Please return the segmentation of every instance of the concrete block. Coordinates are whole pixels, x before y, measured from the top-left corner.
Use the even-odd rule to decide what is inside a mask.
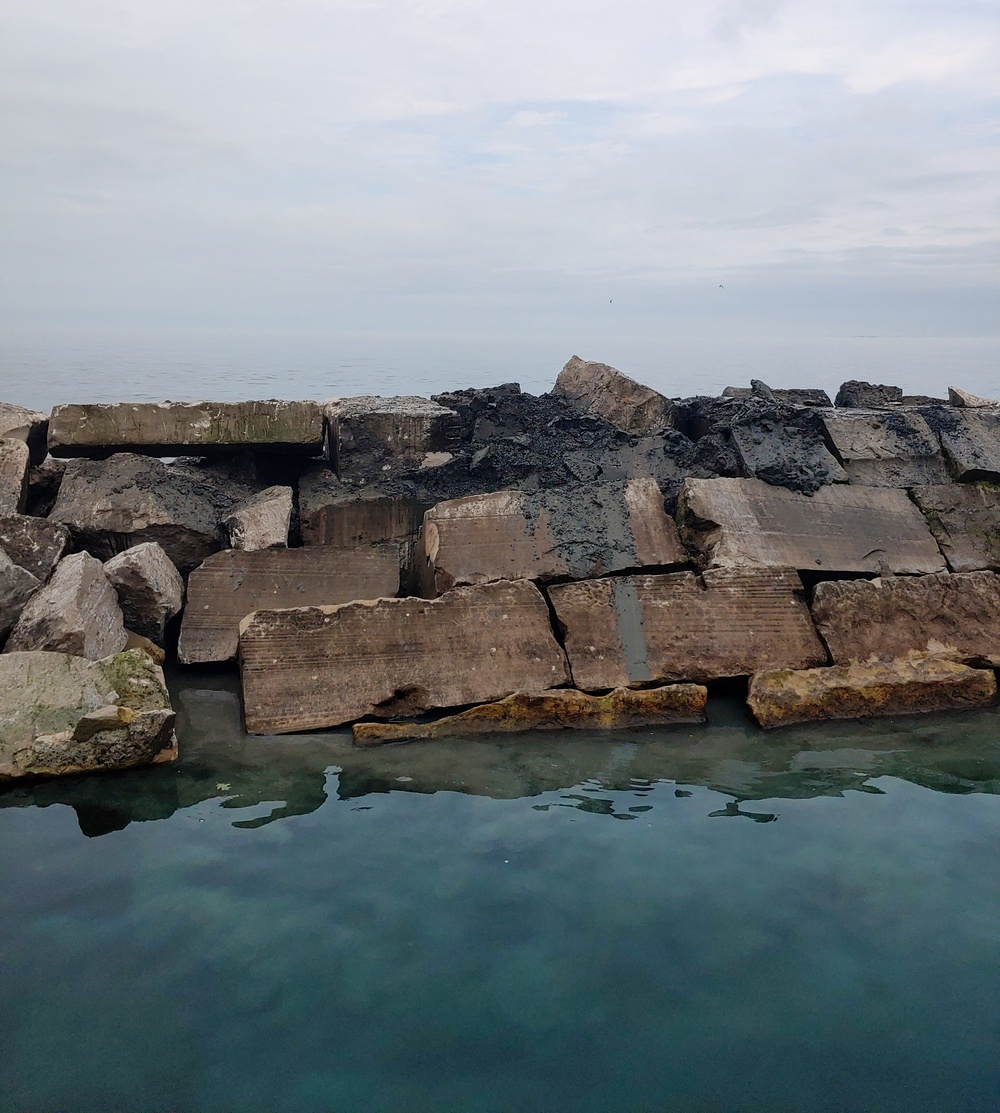
[[[1000,571],[1000,490],[991,485],[971,483],[964,484],[948,483],[915,488],[910,492],[911,497],[923,514],[953,573],[992,569]]]

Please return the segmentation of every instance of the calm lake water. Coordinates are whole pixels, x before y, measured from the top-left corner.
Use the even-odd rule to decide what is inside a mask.
[[[950,384],[987,396],[1000,395],[1000,337],[952,337],[948,338],[852,337],[741,338],[724,335],[696,338],[592,335],[487,337],[251,332],[47,330],[0,328],[0,398],[46,410],[61,402],[174,399],[315,398],[366,393],[427,395],[447,390],[516,381],[533,394],[546,392],[570,355],[606,362],[668,395],[718,394],[728,385],[744,385],[758,377],[774,386],[823,387],[833,396],[842,381],[856,379],[900,385],[908,392],[944,397]]]
[[[175,767],[10,789],[0,795],[0,1104],[6,1112],[209,1111],[385,1113],[539,1111],[789,1111],[992,1111],[1000,1104],[1000,712],[758,732],[735,701],[716,701],[710,726],[612,736],[564,734],[354,751],[343,732],[254,740],[240,730],[237,689],[221,674],[187,675],[172,681],[184,758]]]

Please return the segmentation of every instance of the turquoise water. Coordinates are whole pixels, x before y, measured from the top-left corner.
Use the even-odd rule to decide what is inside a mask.
[[[1000,1108],[1000,713],[794,729],[765,736],[745,722],[736,703],[716,702],[710,726],[621,736],[563,734],[353,751],[343,733],[248,739],[239,728],[237,695],[229,680],[209,675],[174,682],[184,757],[177,767],[12,789],[0,794],[0,1098],[3,1111],[537,1111],[988,1111]]]

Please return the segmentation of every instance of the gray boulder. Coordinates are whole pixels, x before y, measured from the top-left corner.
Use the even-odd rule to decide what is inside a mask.
[[[122,650],[127,637],[117,596],[107,579],[100,561],[86,553],[77,553],[62,560],[48,584],[35,593],[21,613],[7,644],[7,652],[46,650],[99,660]]]
[[[68,654],[48,652],[13,652],[0,655],[0,780],[36,776],[50,776],[129,767],[175,760],[177,753],[173,711],[160,667],[143,650],[129,650],[95,662]]]
[[[573,356],[558,375],[552,393],[578,412],[594,414],[627,433],[641,436],[673,426],[673,407],[672,402],[656,391],[635,381],[610,366]]]
[[[0,519],[0,549],[16,564],[27,570],[42,583],[47,581],[69,546],[70,534],[66,527],[42,518],[25,515],[14,515]]]
[[[254,551],[272,548],[287,547],[293,507],[293,488],[286,486],[272,486],[237,503],[222,519],[222,525],[229,548],[246,551]]]
[[[0,402],[0,438],[20,440],[28,447],[32,464],[40,464],[47,455],[47,439],[48,415],[12,403]]]
[[[11,515],[23,512],[26,504],[30,460],[28,447],[23,441],[15,439],[0,439],[0,515]]]
[[[841,385],[834,402],[837,407],[858,408],[878,408],[893,404],[897,404],[903,401],[903,389],[895,386],[872,384],[864,381],[850,380]]]
[[[40,581],[29,571],[15,563],[0,549],[0,639],[5,638],[17,621],[27,603],[40,587]]]
[[[105,575],[117,593],[125,624],[128,629],[149,639],[157,645],[163,646],[166,624],[183,608],[184,594],[184,583],[180,574],[160,545],[153,542],[147,542],[131,548],[107,561],[104,566]]]

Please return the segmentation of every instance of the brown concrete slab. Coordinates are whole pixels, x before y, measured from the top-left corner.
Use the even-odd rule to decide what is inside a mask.
[[[948,710],[968,710],[995,706],[997,683],[993,671],[973,669],[946,659],[916,657],[903,660],[846,665],[798,671],[786,669],[756,674],[750,684],[747,705],[755,720],[765,729],[802,722],[880,717]]]
[[[953,573],[992,569],[1000,571],[1000,490],[993,486],[973,483],[951,483],[914,488],[909,494],[924,515]]]
[[[353,726],[353,744],[363,746],[428,739],[472,737],[485,734],[525,732],[539,730],[619,730],[704,722],[707,694],[705,686],[691,684],[677,684],[649,689],[617,688],[605,695],[595,696],[572,689],[555,689],[538,693],[517,692],[501,701],[477,706],[463,712],[427,722],[360,722]]]
[[[719,570],[706,573],[703,579],[690,572],[661,575],[616,577],[554,586],[547,590],[557,617],[564,628],[564,641],[576,687],[587,689],[602,689],[654,681],[680,680],[699,681],[751,674],[763,668],[786,667],[800,668],[825,663],[826,654],[813,627],[798,575],[788,570],[756,570],[750,573]]]
[[[240,625],[240,654],[246,728],[252,733],[278,733],[334,726],[369,716],[384,718],[418,714],[433,708],[457,707],[501,699],[517,690],[544,690],[570,681],[565,655],[553,636],[546,601],[529,581],[501,582],[457,589],[435,600],[408,598],[286,610],[259,610]]]
[[[240,621],[255,610],[343,603],[356,599],[374,599],[399,593],[399,553],[393,546],[350,549],[315,547],[247,551],[225,550],[214,554],[190,574],[178,648],[178,660],[183,664],[222,662],[235,658],[238,649]]]
[[[662,494],[655,480],[644,477],[617,484],[574,485],[543,492],[502,491],[442,502],[425,513],[418,559],[421,593],[431,597],[458,585],[522,578],[545,581],[567,576],[579,580],[613,571],[651,567],[681,567],[690,562],[672,519],[664,511]]]
[[[58,457],[105,456],[119,451],[159,456],[204,455],[237,451],[242,448],[317,456],[323,449],[325,420],[317,402],[268,400],[236,402],[182,402],[61,405],[54,408],[49,422],[48,443],[51,454]]]
[[[876,412],[857,409],[832,409],[821,414],[828,438],[853,485],[906,488],[921,484],[945,483],[950,479],[941,450],[939,440],[919,414],[902,410]]]
[[[672,402],[651,388],[638,383],[611,366],[573,356],[558,375],[552,393],[579,411],[596,415],[626,432],[640,436],[672,426],[674,408]]]
[[[827,645],[834,663],[897,658],[914,651],[931,652],[969,663],[1000,666],[1000,577],[991,572],[980,571],[958,574],[945,573],[919,577],[884,577],[873,580],[831,581],[816,585],[812,606],[813,620]]]
[[[931,573],[945,570],[945,561],[922,515],[903,490],[849,485],[827,486],[808,496],[748,479],[687,479],[682,489],[678,513],[683,541],[705,566],[741,568],[756,566],[795,569],[826,574],[861,572]]]

